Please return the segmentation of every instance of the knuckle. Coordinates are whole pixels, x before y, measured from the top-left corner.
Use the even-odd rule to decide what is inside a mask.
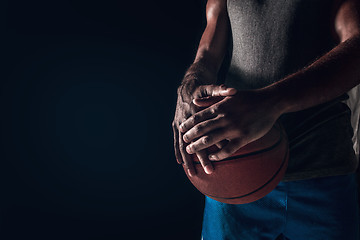
[[[196,93],[196,96],[199,97],[203,97],[207,96],[207,91],[206,87],[208,86],[201,85],[198,89]]]
[[[194,123],[198,121],[199,120],[199,116],[200,115],[196,114],[192,117],[192,122]]]
[[[196,135],[200,134],[203,128],[202,126],[197,126],[194,128],[194,132]]]
[[[202,129],[203,131],[203,126],[199,125],[200,126],[196,126],[194,130],[195,130],[195,134],[197,134],[201,133]]]
[[[209,144],[211,141],[211,137],[209,136],[205,136],[205,138],[204,136],[202,140],[203,144]]]

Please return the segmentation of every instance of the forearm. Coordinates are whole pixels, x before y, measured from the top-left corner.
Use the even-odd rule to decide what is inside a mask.
[[[303,110],[311,107],[331,100],[345,93],[352,88],[360,83],[360,35],[356,35],[343,42],[309,66],[261,90],[270,97],[280,114]]]
[[[181,85],[198,85],[215,84],[217,80],[217,75],[224,58],[228,42],[229,22],[226,7],[226,0],[208,0],[206,8],[206,12],[207,24],[200,41],[194,62],[193,63],[186,72]]]
[[[216,72],[213,72],[208,64],[206,64],[201,61],[199,61],[192,63],[192,64],[187,70],[185,73],[181,86],[190,85],[192,85],[191,84],[195,86],[207,84],[214,84],[216,81]]]

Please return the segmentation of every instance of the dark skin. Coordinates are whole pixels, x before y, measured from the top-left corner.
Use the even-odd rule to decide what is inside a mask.
[[[201,64],[203,70],[206,74],[196,74],[196,68],[189,69],[193,77],[183,81],[182,86],[191,85],[191,89],[184,87],[178,92],[179,98],[174,120],[175,151],[178,162],[184,164],[190,175],[196,175],[190,154],[197,154],[206,173],[210,174],[214,171],[210,161],[217,161],[228,157],[245,145],[262,137],[268,132],[279,117],[285,113],[300,111],[333,99],[345,93],[360,83],[360,0],[345,0],[336,2],[336,10],[332,24],[334,28],[334,36],[339,42],[337,46],[310,65],[265,88],[245,91],[237,91],[233,89],[215,85],[216,75],[224,56],[229,28],[226,7],[226,0],[209,0],[207,6],[207,26],[201,39],[194,64]],[[220,147],[219,151],[208,156],[205,149],[214,144]],[[198,81],[199,77],[208,81]],[[184,108],[184,103],[188,108]],[[211,71],[207,69],[216,69]]]
[[[174,146],[176,158],[179,163],[183,163],[190,175],[196,175],[191,156],[186,151],[187,144],[183,141],[183,133],[179,131],[179,125],[192,115],[201,109],[193,103],[194,98],[213,95],[216,91],[220,96],[220,91],[224,90],[215,85],[216,81],[216,77],[219,70],[225,54],[229,28],[228,17],[226,7],[226,1],[220,1],[208,0],[206,8],[207,25],[202,36],[194,62],[186,73],[182,83],[178,90],[178,98],[174,120],[172,124],[174,133]],[[212,167],[205,151],[199,151],[197,155],[206,172],[211,173]],[[221,93],[225,94],[226,92]]]

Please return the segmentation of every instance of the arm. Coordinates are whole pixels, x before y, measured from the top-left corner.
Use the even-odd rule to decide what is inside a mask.
[[[193,94],[196,92],[201,92],[201,97],[207,94],[205,90],[195,91],[201,86],[212,86],[213,90],[217,89],[217,91],[227,91],[214,85],[208,85],[211,84],[215,84],[217,79],[217,75],[225,54],[228,38],[229,25],[228,21],[226,0],[208,0],[206,7],[206,14],[207,24],[200,41],[194,62],[187,71],[181,84],[178,89],[178,98],[174,120],[172,124],[174,135],[174,145],[175,153],[178,163],[183,163],[189,174],[194,175],[196,174],[191,157],[185,150],[186,145],[183,140],[183,134],[178,129],[180,124],[200,109],[192,103],[196,95]],[[211,173],[212,167],[204,151],[200,151],[197,155],[202,165],[207,173]]]
[[[335,98],[345,93],[360,83],[360,1],[356,0],[345,0],[341,5],[335,17],[335,29],[340,42],[336,47],[306,68],[289,76],[278,82],[264,89],[264,92],[268,91],[278,106],[279,114],[302,110],[320,104]]]
[[[179,92],[185,95],[193,93],[197,86],[208,84],[215,84],[217,80],[217,75],[223,60],[227,46],[229,26],[227,11],[226,0],[208,0],[206,7],[206,19],[207,23],[199,44],[195,59],[193,63],[186,72],[183,81],[179,88],[185,92]]]
[[[265,135],[279,117],[284,113],[299,111],[317,105],[335,98],[345,93],[353,87],[360,83],[360,5],[359,0],[344,0],[340,6],[335,18],[334,26],[340,42],[336,47],[309,66],[265,88],[249,91],[239,91],[236,95],[226,97],[221,101],[197,113],[182,124],[180,128],[184,135],[184,141],[190,142],[198,138],[198,140],[188,146],[186,151],[193,153],[208,147],[223,139],[230,139],[229,143],[217,153],[210,157],[211,160],[219,160],[229,156],[241,147]],[[203,107],[207,100],[197,99],[194,104]]]

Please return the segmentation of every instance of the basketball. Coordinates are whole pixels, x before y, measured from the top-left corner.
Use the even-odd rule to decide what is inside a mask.
[[[287,168],[289,156],[288,143],[286,134],[282,126],[277,122],[268,133],[261,138],[241,148],[231,156],[225,159],[218,161],[213,161],[214,172],[209,175],[205,173],[198,159],[195,154],[192,154],[197,175],[190,177],[186,171],[187,176],[194,186],[203,194],[213,199],[224,203],[235,204],[243,204],[255,201],[265,196],[269,193],[276,187],[283,177]],[[208,149],[208,153],[216,152],[219,149],[214,145]]]

